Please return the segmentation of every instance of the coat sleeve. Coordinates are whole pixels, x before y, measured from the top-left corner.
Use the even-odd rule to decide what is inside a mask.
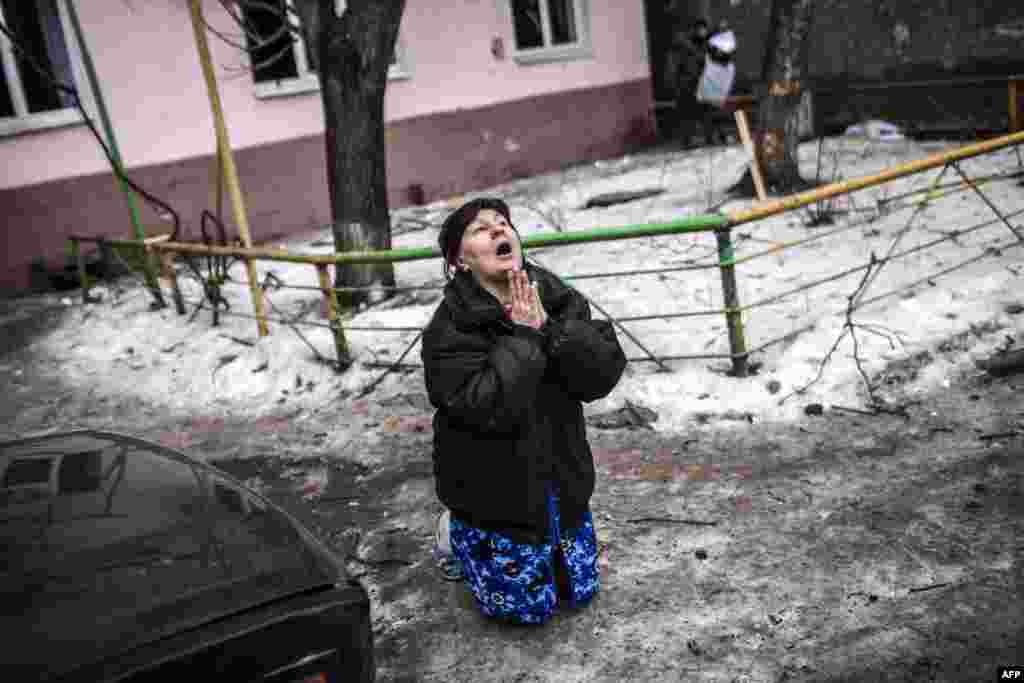
[[[547,365],[543,336],[535,330],[517,325],[513,334],[501,336],[490,347],[472,336],[449,330],[440,334],[425,334],[422,353],[427,391],[432,404],[454,422],[479,432],[499,434],[514,434],[520,430],[526,409],[535,399],[538,387]]]
[[[588,402],[607,396],[619,381],[626,364],[626,357],[618,341],[614,328],[609,321],[592,319],[589,303],[579,293],[573,292],[567,313],[559,319],[550,318],[544,330],[547,335],[547,351],[551,370],[567,393],[576,400]]]

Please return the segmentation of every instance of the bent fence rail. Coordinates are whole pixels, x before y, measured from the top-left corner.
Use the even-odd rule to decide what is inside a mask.
[[[820,286],[869,270],[849,309],[858,309],[1024,243],[1024,229],[1011,221],[1024,213],[1024,209],[1004,213],[981,188],[983,184],[1019,177],[1021,172],[972,178],[959,166],[961,161],[1024,143],[1024,131],[940,153],[868,176],[837,182],[734,212],[691,216],[675,221],[529,236],[522,241],[526,250],[648,237],[715,233],[714,257],[705,261],[658,268],[560,275],[566,281],[644,276],[686,271],[719,270],[723,307],[717,308],[614,317],[591,298],[592,307],[611,320],[644,354],[628,359],[633,362],[653,362],[666,371],[665,361],[692,359],[728,359],[736,376],[746,376],[750,356],[813,326],[814,322],[749,347],[743,315]],[[895,197],[886,198],[885,211],[912,210],[906,226],[893,237],[886,254],[865,264],[827,275],[743,305],[740,301],[736,273],[737,266],[851,231],[865,224],[855,221],[788,241],[764,240],[741,234],[744,242],[768,241],[772,246],[749,254],[737,255],[733,229],[914,174],[941,167],[942,171],[929,188],[897,196],[901,200],[920,193],[924,198],[895,205]],[[327,324],[256,314],[218,310],[219,287],[231,281],[202,282],[206,299],[197,303],[196,310],[213,310],[215,322],[219,313],[284,324],[300,335],[319,357],[324,358],[300,332],[299,325],[331,329],[337,364],[346,368],[352,361],[345,331],[422,332],[421,326],[345,325],[338,303],[337,293],[361,288],[332,288],[329,267],[355,263],[402,262],[440,258],[437,247],[325,254],[304,254],[269,248],[244,248],[177,242],[158,237],[143,242],[142,249],[159,254],[166,266],[175,257],[223,257],[244,260],[305,264],[316,270],[316,286],[292,285],[278,281],[275,287],[322,292]],[[892,262],[948,242],[955,242],[993,225],[1001,225],[1010,239],[986,244],[981,252],[898,288],[865,298],[865,293],[880,271]],[[723,315],[728,333],[729,353],[656,354],[641,342],[626,323]],[[995,218],[945,232],[941,237],[901,250],[896,249],[921,211],[933,201],[962,191],[980,198]],[[101,250],[113,248],[139,249],[139,242],[72,236],[72,249],[78,261],[84,296],[88,302],[88,285],[80,242],[99,242]],[[178,287],[175,267],[165,267],[179,313],[185,313],[185,302]],[[419,334],[395,362],[363,364],[384,367],[419,367],[402,361],[419,339]],[[405,286],[388,288],[394,291],[438,290],[441,286]],[[960,176],[959,182],[942,184],[942,179],[951,168]],[[267,284],[258,288],[262,298]]]

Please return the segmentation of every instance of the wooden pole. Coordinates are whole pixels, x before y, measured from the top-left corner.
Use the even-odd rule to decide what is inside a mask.
[[[750,157],[750,169],[757,196],[760,201],[767,201],[767,194],[763,177],[760,166],[758,152],[752,137],[746,113],[742,108],[737,108],[734,112],[734,116],[741,140]]]
[[[222,161],[224,174],[231,201],[233,213],[244,247],[251,248],[252,243],[244,200],[241,190],[237,170],[231,150],[225,121],[206,35],[202,11],[202,0],[191,0],[191,18],[200,62],[206,83],[216,130],[218,153]],[[245,258],[250,290],[258,325],[258,336],[265,336],[269,333],[265,316],[263,296],[259,283],[254,260],[250,258]]]
[[[333,288],[326,263],[316,265],[320,287],[324,294],[327,308],[328,320],[334,336],[337,360],[339,367],[343,369],[349,367],[352,363],[350,352],[339,317],[339,304],[336,290]]]
[[[176,310],[179,315],[184,315],[187,313],[183,297],[178,280],[174,261],[176,255],[172,252],[162,251],[158,253],[161,265],[161,269],[169,281]]]
[[[716,232],[724,305],[729,338],[733,369],[733,375],[737,377],[746,377],[748,373],[748,359],[735,274],[734,253],[729,229],[723,229]]]

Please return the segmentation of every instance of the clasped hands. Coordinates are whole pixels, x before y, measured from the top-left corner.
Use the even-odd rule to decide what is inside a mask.
[[[527,274],[524,270],[507,271],[512,300],[509,315],[514,323],[525,325],[539,330],[547,320],[547,314],[540,299],[539,290],[536,283],[530,283]]]

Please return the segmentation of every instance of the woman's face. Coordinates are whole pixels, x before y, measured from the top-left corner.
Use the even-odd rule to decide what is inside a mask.
[[[466,228],[462,238],[459,255],[463,263],[482,280],[499,284],[507,281],[508,272],[522,267],[521,250],[517,236],[509,223],[500,212],[490,209],[482,209]]]

